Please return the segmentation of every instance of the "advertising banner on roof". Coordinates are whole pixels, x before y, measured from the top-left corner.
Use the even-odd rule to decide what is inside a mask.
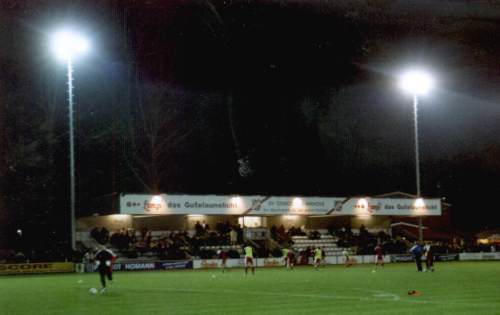
[[[441,199],[372,198],[315,197],[251,196],[196,195],[154,195],[129,194],[120,196],[120,214],[183,215],[243,215],[247,216],[290,215],[352,215],[363,216],[372,215],[411,216],[430,216],[441,215]]]
[[[129,194],[120,196],[120,214],[160,214],[164,215],[169,214],[190,214],[213,215],[240,215],[246,212],[251,207],[252,201],[252,197],[246,196],[242,197],[215,195],[168,195],[164,194],[158,195],[148,195]]]
[[[336,205],[342,202],[346,198],[318,197],[261,197],[260,199],[252,198],[252,206],[246,215],[322,215],[326,214],[336,207]]]
[[[392,198],[350,198],[343,203],[340,211],[335,212],[338,215],[354,215],[363,216],[376,215],[405,216],[437,216],[441,215],[441,199],[406,199],[402,198],[398,199]]]

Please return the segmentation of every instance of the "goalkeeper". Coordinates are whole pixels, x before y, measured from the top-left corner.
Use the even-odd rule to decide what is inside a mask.
[[[114,253],[109,249],[104,246],[103,245],[97,253],[96,252],[95,258],[97,269],[100,275],[100,279],[102,287],[100,292],[103,293],[106,291],[106,277],[111,283],[113,279],[112,276],[112,269],[113,269],[112,265],[116,257]]]

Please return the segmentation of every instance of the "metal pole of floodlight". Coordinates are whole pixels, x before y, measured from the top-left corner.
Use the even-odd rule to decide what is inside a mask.
[[[403,74],[400,79],[400,85],[402,89],[412,95],[413,97],[414,125],[415,147],[415,165],[417,198],[421,198],[420,169],[419,145],[418,130],[418,96],[427,94],[433,85],[433,78],[427,73],[420,70],[410,70]],[[419,216],[418,228],[419,234],[419,241],[423,242],[422,216]]]
[[[75,201],[76,197],[75,190],[75,171],[74,136],[73,86],[73,60],[78,56],[88,51],[89,45],[87,40],[79,34],[68,31],[61,31],[54,34],[52,38],[52,48],[55,55],[67,65],[68,103],[69,131],[69,147],[70,169],[70,204],[71,244],[71,249],[76,250],[75,210]]]

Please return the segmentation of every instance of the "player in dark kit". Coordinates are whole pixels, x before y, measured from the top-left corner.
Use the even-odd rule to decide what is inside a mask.
[[[106,248],[107,247],[102,246],[100,250],[96,253],[95,258],[97,269],[100,275],[100,279],[102,287],[100,292],[103,293],[106,291],[106,277],[109,281],[113,281],[112,274],[112,268],[113,263],[116,258],[115,254],[111,250]]]
[[[422,271],[422,264],[421,260],[422,254],[422,247],[416,242],[415,242],[413,247],[410,249],[410,253],[412,253],[414,257],[417,268],[417,271],[420,272]]]

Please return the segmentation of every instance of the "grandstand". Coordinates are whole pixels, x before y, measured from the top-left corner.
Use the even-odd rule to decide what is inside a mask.
[[[117,252],[122,260],[187,259],[196,258],[207,259],[216,258],[216,251],[221,248],[228,252],[233,259],[239,257],[244,242],[251,242],[259,257],[281,257],[282,249],[291,246],[298,255],[309,248],[322,247],[327,256],[340,256],[346,248],[350,254],[371,254],[377,242],[384,242],[386,252],[403,252],[407,246],[409,234],[399,233],[399,238],[392,238],[392,227],[413,225],[417,215],[426,217],[426,237],[433,226],[438,226],[442,229],[449,224],[448,206],[439,199],[419,199],[412,195],[398,192],[372,197],[299,197],[188,195],[120,195],[120,206],[119,213],[78,218],[76,238],[84,251],[95,248],[102,240],[95,235],[101,229],[106,230],[105,243]],[[229,233],[237,231],[237,242]]]

